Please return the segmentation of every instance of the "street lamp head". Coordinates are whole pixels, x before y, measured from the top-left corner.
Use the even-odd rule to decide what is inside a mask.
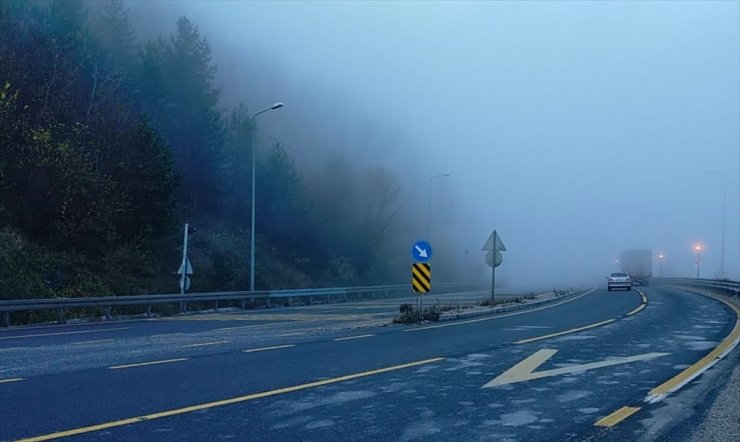
[[[702,250],[702,249],[701,245],[697,245],[696,244],[695,249],[697,252]]]
[[[271,108],[271,110],[273,110],[278,109],[284,106],[284,103],[282,102],[275,102]]]
[[[663,255],[665,254],[660,254],[659,253],[658,258],[662,260],[665,256]]]

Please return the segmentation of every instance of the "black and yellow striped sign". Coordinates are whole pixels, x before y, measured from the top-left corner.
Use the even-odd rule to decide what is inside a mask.
[[[429,264],[425,263],[414,263],[412,266],[412,286],[414,291],[418,293],[428,293],[431,289],[431,269]]]

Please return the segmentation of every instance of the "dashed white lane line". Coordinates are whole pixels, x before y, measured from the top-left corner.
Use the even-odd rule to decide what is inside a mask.
[[[27,338],[66,335],[81,334],[98,333],[131,329],[134,327],[120,327],[118,328],[111,328],[95,330],[74,331],[66,332],[49,333],[37,334],[21,335],[9,336],[4,336],[0,337],[0,340],[5,340]]]
[[[295,344],[285,344],[287,345],[282,345],[267,347],[251,349],[243,350],[243,352],[248,353],[265,351],[281,349],[295,347]]]
[[[199,343],[185,345],[180,348],[191,348],[208,346],[219,345],[224,344],[232,342],[227,340],[221,340],[223,341],[218,341]]]
[[[107,367],[113,370],[130,368],[146,366],[162,364],[172,363],[184,361],[188,361],[188,358],[177,358],[175,359],[171,359],[154,361],[148,362],[129,364],[123,365],[113,366]]]
[[[358,339],[366,338],[376,336],[373,334],[364,334],[366,335],[361,335],[345,337],[337,338],[336,338],[332,340],[336,342],[338,341],[342,341]]]

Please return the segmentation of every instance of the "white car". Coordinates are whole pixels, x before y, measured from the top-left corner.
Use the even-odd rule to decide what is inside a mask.
[[[609,275],[607,287],[609,292],[613,289],[619,288],[623,288],[627,290],[631,290],[632,282],[629,274],[622,272],[614,272]]]

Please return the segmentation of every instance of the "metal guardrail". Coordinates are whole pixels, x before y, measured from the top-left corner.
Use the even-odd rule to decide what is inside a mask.
[[[411,284],[339,288],[299,289],[260,291],[240,291],[181,294],[165,294],[110,296],[11,300],[0,301],[0,326],[5,327],[10,326],[10,312],[57,311],[57,323],[65,323],[64,313],[65,309],[78,308],[102,308],[105,312],[105,317],[111,317],[111,307],[119,306],[147,305],[146,314],[151,315],[152,305],[169,304],[179,304],[180,313],[186,313],[188,303],[197,302],[214,302],[214,308],[218,308],[219,302],[239,301],[242,309],[246,308],[248,301],[263,300],[268,307],[273,300],[279,300],[291,305],[294,298],[300,299],[309,304],[315,301],[335,302],[353,299],[358,300],[365,298],[376,299],[407,295],[411,293]],[[439,283],[434,286],[434,294],[483,289],[479,283]]]
[[[659,279],[653,279],[653,283],[658,284],[680,286],[717,292],[733,297],[740,297],[740,282],[729,280],[703,279],[679,278],[663,278]]]

